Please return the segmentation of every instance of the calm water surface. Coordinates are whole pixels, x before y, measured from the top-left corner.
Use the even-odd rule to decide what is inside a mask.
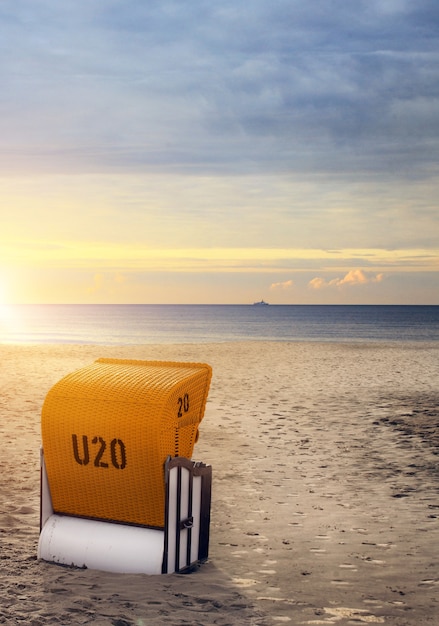
[[[0,315],[0,343],[78,343],[82,344],[123,345],[157,343],[197,343],[251,340],[293,341],[425,341],[432,342],[439,341],[439,306],[361,306],[275,305],[263,306],[241,305],[23,305],[3,308]]]

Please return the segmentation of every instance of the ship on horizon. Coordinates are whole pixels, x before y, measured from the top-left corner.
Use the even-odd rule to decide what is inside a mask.
[[[270,304],[262,299],[263,300],[255,302],[254,301],[253,306],[267,306]]]

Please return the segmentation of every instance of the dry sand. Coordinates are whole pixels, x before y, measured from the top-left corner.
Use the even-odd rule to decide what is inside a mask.
[[[97,626],[192,625],[231,625],[268,626],[277,624],[431,626],[439,624],[439,488],[438,460],[439,346],[422,344],[342,344],[245,342],[210,345],[153,346],[116,348],[93,346],[0,346],[1,372],[0,539],[1,543],[0,624],[93,624]],[[39,427],[41,407],[48,389],[63,376],[101,356],[207,362],[213,366],[214,375],[206,413],[193,457],[214,466],[210,561],[191,574],[162,576],[124,575],[61,567],[36,560],[39,523]]]

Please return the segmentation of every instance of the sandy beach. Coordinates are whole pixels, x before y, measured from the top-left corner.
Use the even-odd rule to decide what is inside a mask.
[[[258,341],[199,345],[113,347],[70,345],[0,346],[1,363],[0,388],[2,454],[0,458],[0,624],[44,624],[114,626],[168,625],[269,626],[277,624],[357,626],[361,624],[385,624],[389,626],[438,626],[439,614],[439,344],[268,343]],[[48,391],[61,377],[101,357],[207,362],[213,367],[212,386],[193,457],[213,466],[212,514],[209,561],[192,573],[161,576],[125,575],[60,567],[36,559],[39,528],[39,460],[41,407]]]

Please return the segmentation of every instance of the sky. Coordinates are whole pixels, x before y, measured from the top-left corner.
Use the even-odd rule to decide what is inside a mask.
[[[274,304],[439,304],[439,2],[433,0],[161,0],[4,0],[0,5],[0,303],[249,303],[262,299]]]

